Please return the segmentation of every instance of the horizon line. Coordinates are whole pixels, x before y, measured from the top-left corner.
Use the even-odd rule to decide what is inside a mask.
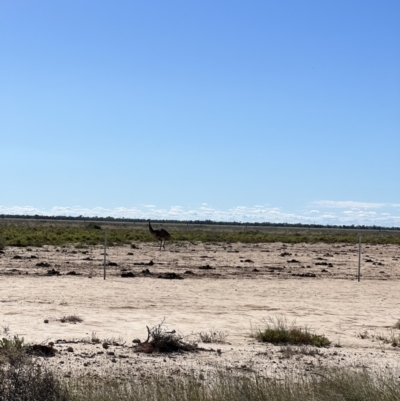
[[[146,222],[150,220],[154,222],[192,224],[228,225],[274,226],[307,227],[323,228],[354,229],[362,229],[395,230],[400,230],[400,227],[395,226],[391,227],[375,225],[350,224],[333,224],[311,223],[303,223],[299,222],[295,223],[279,222],[259,222],[237,221],[222,221],[206,219],[189,220],[175,219],[160,219],[155,218],[151,219],[143,218],[118,217],[108,216],[103,217],[99,216],[86,216],[82,215],[76,216],[50,215],[37,214],[33,215],[13,214],[0,214],[0,218],[10,218],[32,220],[67,220],[84,221],[88,220],[99,221],[105,221]]]

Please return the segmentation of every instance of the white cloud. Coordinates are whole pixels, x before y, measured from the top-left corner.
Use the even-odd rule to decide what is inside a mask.
[[[349,211],[344,211],[343,214],[351,216],[366,217],[376,216],[377,214],[376,212],[372,211],[353,210],[352,210],[347,210]]]
[[[374,204],[359,202],[342,202],[324,201],[324,204],[337,205],[331,209],[321,212],[315,209],[296,212],[286,212],[280,208],[267,205],[245,206],[239,206],[223,210],[214,208],[207,204],[203,204],[195,209],[176,205],[166,208],[159,208],[155,205],[143,205],[128,207],[105,208],[101,207],[87,208],[79,206],[56,206],[49,209],[44,209],[31,206],[16,206],[10,207],[0,206],[0,214],[14,214],[66,216],[105,217],[123,218],[193,220],[201,220],[226,221],[288,223],[353,225],[361,225],[400,226],[400,212],[396,209],[382,210],[378,213],[370,209],[380,204]],[[343,210],[337,210],[342,208],[343,203],[351,206]],[[360,207],[360,205],[369,205],[369,207]]]
[[[320,201],[316,201],[311,203],[312,205],[316,205],[320,207],[327,208],[343,208],[347,209],[352,208],[380,208],[385,206],[385,204],[383,203],[371,203],[367,202],[347,201],[335,201],[324,200]]]

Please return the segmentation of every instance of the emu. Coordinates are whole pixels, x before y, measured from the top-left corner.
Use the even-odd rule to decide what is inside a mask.
[[[149,224],[149,230],[152,235],[159,241],[160,241],[160,251],[163,247],[165,251],[165,241],[170,239],[171,236],[170,235],[165,229],[158,229],[154,230],[151,225],[150,220],[148,220]]]

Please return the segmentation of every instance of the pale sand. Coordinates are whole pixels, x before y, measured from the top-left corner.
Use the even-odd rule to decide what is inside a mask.
[[[140,374],[155,372],[206,372],[213,369],[248,370],[267,376],[280,375],[288,371],[311,371],[321,365],[366,366],[373,369],[399,369],[400,351],[376,339],[374,335],[400,335],[400,330],[390,329],[400,319],[399,274],[400,247],[396,246],[371,246],[363,249],[361,283],[354,280],[358,261],[357,246],[342,245],[306,244],[289,245],[275,244],[200,244],[181,243],[168,246],[166,251],[158,251],[154,244],[138,244],[139,248],[117,247],[108,250],[108,259],[119,265],[108,268],[107,280],[102,279],[102,248],[84,250],[60,249],[50,247],[29,249],[9,248],[0,258],[0,324],[27,341],[36,343],[61,340],[71,341],[89,339],[94,332],[99,339],[115,339],[119,344],[104,350],[100,344],[69,343],[55,345],[61,352],[47,361],[65,374],[100,374],[111,368],[120,374]],[[262,326],[262,320],[279,317],[328,337],[334,345],[315,356],[296,355],[285,359],[279,347],[258,343],[250,337],[251,330]],[[209,351],[168,355],[147,355],[135,353],[131,347],[133,338],[147,339],[147,327],[160,323],[165,317],[167,326],[195,339],[200,331],[226,331],[228,344],[198,344]],[[174,272],[183,276],[184,280],[168,280],[156,278],[161,272]],[[60,323],[59,318],[66,315],[78,315],[84,321],[76,324]],[[135,278],[120,278],[120,269],[135,272]],[[45,276],[46,271],[53,268],[60,271],[62,276]],[[69,276],[64,274],[71,270],[82,272],[83,276]],[[140,274],[145,268],[155,273],[148,278]],[[314,273],[316,277],[291,276],[304,272]],[[47,268],[34,266],[43,261],[51,265]],[[359,338],[367,329],[369,338]],[[155,263],[151,266],[138,265],[151,261]],[[65,351],[72,344],[74,353]],[[331,267],[315,263],[330,262]],[[211,270],[200,269],[207,265],[215,269]],[[196,276],[183,273],[190,269]],[[280,256],[285,251],[291,256]]]

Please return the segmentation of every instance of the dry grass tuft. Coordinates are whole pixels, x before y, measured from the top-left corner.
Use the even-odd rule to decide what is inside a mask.
[[[76,315],[66,315],[61,318],[58,320],[62,323],[72,323],[74,324],[82,322],[83,320],[82,318]]]
[[[308,327],[299,327],[294,324],[288,325],[285,319],[284,319],[278,317],[275,319],[270,318],[264,321],[265,327],[256,331],[252,336],[262,342],[266,342],[274,344],[306,345],[309,345],[319,347],[326,347],[331,345],[331,341],[327,339],[324,335],[318,335],[309,331]]]
[[[202,332],[198,333],[200,341],[204,343],[226,343],[228,332],[224,331],[209,330],[208,332]]]

